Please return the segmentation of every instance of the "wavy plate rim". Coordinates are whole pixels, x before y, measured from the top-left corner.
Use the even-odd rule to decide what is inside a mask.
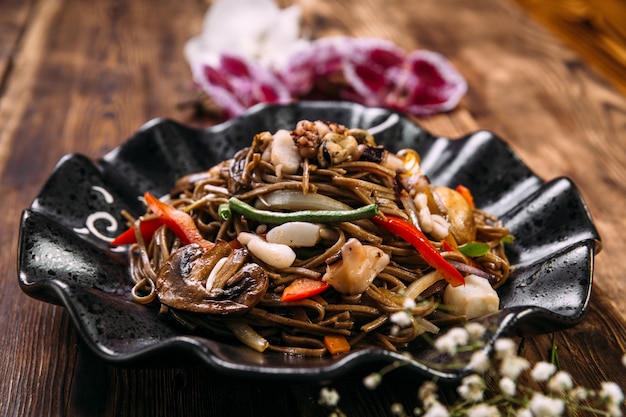
[[[304,102],[290,105],[259,105],[248,110],[242,117],[205,129],[192,128],[171,120],[160,118],[150,120],[140,127],[134,136],[96,161],[77,154],[68,154],[61,159],[31,205],[23,211],[20,227],[18,254],[18,279],[21,289],[31,297],[44,301],[59,304],[67,308],[81,336],[95,353],[105,360],[118,364],[142,363],[148,358],[172,351],[188,351],[215,370],[252,377],[305,378],[318,380],[339,377],[364,365],[377,362],[387,362],[404,359],[403,355],[378,349],[356,350],[336,360],[323,362],[318,366],[298,366],[282,366],[226,361],[216,353],[215,341],[197,336],[181,335],[170,337],[163,341],[127,352],[113,351],[97,341],[87,327],[67,284],[61,280],[49,277],[33,279],[27,271],[29,248],[27,242],[31,225],[39,215],[51,222],[57,222],[41,203],[48,184],[64,165],[76,159],[90,161],[101,175],[105,175],[112,162],[117,162],[136,140],[163,126],[215,135],[229,132],[244,121],[269,114],[275,118],[288,113],[313,113],[336,109],[361,118],[371,113],[383,120],[382,132],[395,128],[396,124],[413,126],[441,149],[435,149],[437,158],[450,158],[450,147],[452,142],[463,151],[467,142],[474,140],[472,146],[487,146],[494,140],[515,158],[527,172],[530,189],[518,191],[528,199],[548,186],[559,189],[566,188],[580,204],[581,217],[588,220],[587,228],[576,244],[560,248],[566,252],[580,249],[588,263],[588,284],[580,284],[586,291],[575,315],[568,316],[537,306],[515,306],[498,312],[495,329],[490,333],[484,349],[489,353],[496,337],[517,333],[526,324],[538,319],[550,321],[552,327],[563,328],[573,326],[582,319],[587,310],[592,289],[594,256],[601,250],[601,240],[596,230],[585,202],[574,184],[564,176],[545,182],[521,161],[508,144],[492,132],[484,131],[473,132],[460,138],[435,137],[407,118],[389,110],[369,108],[352,103],[340,102]],[[407,368],[422,375],[448,380],[458,380],[470,372],[469,368],[463,367],[450,372],[437,369],[422,362],[414,362]],[[436,159],[429,153],[426,159],[427,164]],[[514,206],[505,204],[507,214]],[[452,161],[458,160],[459,155],[452,155]],[[467,152],[471,156],[472,147]]]

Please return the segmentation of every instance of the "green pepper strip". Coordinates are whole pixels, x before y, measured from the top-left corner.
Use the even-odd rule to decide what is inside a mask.
[[[240,214],[249,219],[263,223],[274,224],[280,224],[289,222],[300,221],[320,223],[343,222],[351,221],[370,218],[378,214],[378,204],[372,204],[355,209],[345,210],[306,210],[290,212],[277,212],[257,209],[246,203],[234,197],[230,197],[228,206],[231,210]],[[220,216],[225,220],[229,215],[224,210],[220,210]]]

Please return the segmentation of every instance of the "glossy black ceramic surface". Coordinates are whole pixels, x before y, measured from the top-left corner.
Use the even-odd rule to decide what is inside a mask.
[[[23,211],[18,258],[21,289],[32,297],[65,306],[87,344],[102,358],[116,363],[139,364],[156,357],[174,358],[192,355],[219,371],[258,377],[327,379],[349,373],[360,367],[406,358],[400,354],[377,349],[355,350],[339,358],[303,358],[270,353],[261,354],[227,341],[184,333],[177,325],[158,316],[158,307],[138,305],[131,300],[127,256],[122,248],[110,249],[108,241],[126,228],[120,213],[123,208],[138,216],[145,211],[139,197],[145,190],[157,195],[165,194],[179,176],[205,169],[233,155],[239,149],[249,144],[254,134],[265,130],[292,129],[300,119],[333,121],[352,127],[368,128],[375,134],[377,141],[391,149],[414,148],[422,155],[422,167],[433,183],[452,186],[462,183],[472,189],[477,206],[500,217],[516,238],[506,249],[514,270],[506,284],[499,289],[501,312],[480,320],[489,329],[485,337],[487,351],[498,336],[548,332],[571,326],[581,320],[588,306],[592,284],[594,256],[600,248],[600,240],[584,201],[573,183],[564,177],[546,182],[534,175],[503,141],[490,132],[480,131],[458,139],[435,137],[407,119],[387,110],[368,108],[345,102],[304,102],[286,106],[257,106],[240,118],[203,130],[197,130],[166,120],[154,120],[146,124],[124,144],[96,162],[77,154],[68,155],[61,160],[30,207]],[[424,344],[412,348],[417,359],[403,368],[421,375],[456,380],[468,373],[466,366],[444,369],[436,365],[448,360]]]

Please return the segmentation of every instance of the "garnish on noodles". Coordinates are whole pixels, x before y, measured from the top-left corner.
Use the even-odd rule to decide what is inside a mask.
[[[394,153],[379,145],[365,129],[350,129],[335,123],[302,120],[291,130],[256,133],[250,146],[204,172],[193,173],[177,180],[168,195],[158,198],[147,192],[144,196],[148,209],[144,215],[136,219],[126,213],[131,228],[113,241],[113,245],[129,245],[130,269],[134,282],[133,299],[140,303],[160,303],[162,311],[189,329],[232,338],[256,350],[318,356],[342,353],[355,347],[376,345],[393,350],[403,349],[424,333],[437,333],[440,327],[498,311],[499,298],[495,290],[509,277],[510,267],[502,245],[512,237],[499,219],[475,207],[471,190],[461,184],[454,188],[432,184],[420,167],[420,156],[412,149]]]

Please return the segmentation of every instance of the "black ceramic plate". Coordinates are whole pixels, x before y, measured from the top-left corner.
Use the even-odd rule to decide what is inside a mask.
[[[585,204],[575,186],[566,177],[544,182],[525,166],[504,142],[490,132],[480,131],[459,139],[435,137],[405,118],[389,111],[342,102],[305,102],[297,105],[255,107],[242,117],[205,130],[197,130],[166,120],[150,121],[124,144],[95,162],[74,153],[61,160],[30,207],[23,212],[19,248],[19,284],[31,297],[65,306],[87,344],[101,357],[114,363],[137,364],[163,354],[169,359],[191,355],[220,371],[250,376],[293,378],[326,379],[349,373],[360,367],[406,358],[399,354],[377,349],[356,350],[339,358],[305,358],[255,352],[250,349],[221,340],[185,334],[173,323],[158,317],[156,309],[131,302],[127,257],[123,250],[112,250],[107,242],[125,228],[120,211],[124,208],[137,216],[145,210],[138,197],[146,190],[158,195],[165,194],[179,176],[209,167],[248,145],[256,132],[293,127],[301,119],[334,121],[348,126],[371,129],[379,142],[391,149],[414,148],[421,154],[423,168],[433,183],[454,186],[460,183],[472,188],[477,206],[500,217],[517,239],[507,249],[515,271],[499,291],[502,311],[481,320],[489,329],[485,337],[487,351],[499,336],[548,332],[575,325],[583,316],[588,305],[592,283],[594,255],[600,247],[600,240]],[[422,375],[457,380],[469,372],[465,366],[442,369],[436,363],[446,361],[431,348],[421,346],[413,352],[417,360],[404,367]]]

